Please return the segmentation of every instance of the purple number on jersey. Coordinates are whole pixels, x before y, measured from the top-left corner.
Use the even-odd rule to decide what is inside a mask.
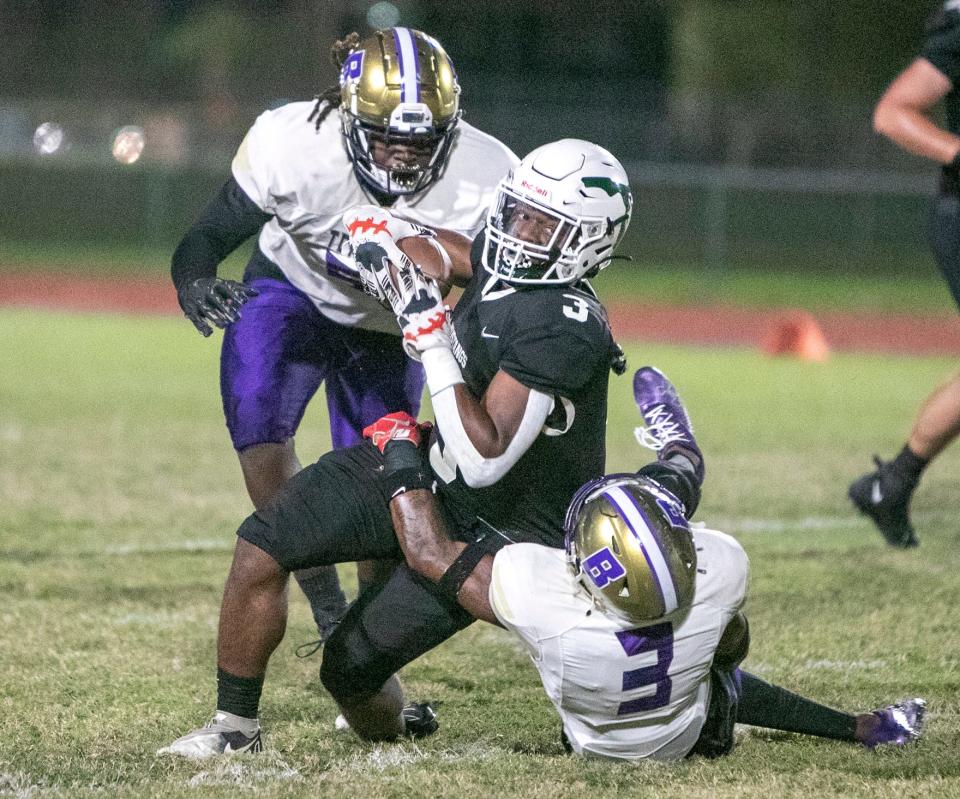
[[[657,661],[652,665],[623,672],[623,692],[652,685],[657,689],[651,695],[621,702],[618,709],[618,716],[665,707],[669,703],[672,684],[668,671],[673,659],[673,630],[670,621],[658,624],[636,629],[618,632],[617,637],[625,653],[630,657],[654,650],[657,654]]]

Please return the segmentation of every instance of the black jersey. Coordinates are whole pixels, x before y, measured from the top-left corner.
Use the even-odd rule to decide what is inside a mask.
[[[483,488],[469,488],[452,462],[438,463],[443,453],[442,430],[431,450],[431,461],[438,478],[438,494],[456,524],[469,526],[476,515],[515,538],[562,546],[562,523],[569,500],[582,484],[604,473],[606,412],[609,370],[615,349],[605,310],[586,285],[513,287],[499,281],[478,262],[484,239],[482,233],[474,243],[472,258],[474,275],[453,311],[454,349],[468,390],[479,399],[500,369],[526,386],[554,397],[554,408],[539,436],[509,472],[494,485]]]
[[[920,55],[929,61],[950,80],[953,86],[944,99],[948,128],[951,132],[960,134],[960,70],[960,8],[955,0],[940,2],[927,24],[926,39]]]

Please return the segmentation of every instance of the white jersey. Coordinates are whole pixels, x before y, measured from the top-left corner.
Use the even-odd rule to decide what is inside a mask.
[[[698,561],[694,603],[687,611],[641,627],[600,611],[570,572],[563,550],[525,543],[506,546],[495,556],[489,595],[490,604],[499,620],[523,640],[540,674],[546,693],[557,709],[573,750],[578,754],[633,760],[648,758],[674,760],[684,757],[696,743],[707,715],[710,696],[710,669],[721,634],[745,601],[749,560],[740,545],[726,534],[704,529],[693,529]]]
[[[376,202],[365,193],[354,173],[341,132],[338,110],[330,111],[318,130],[309,118],[314,102],[295,102],[261,114],[247,134],[232,163],[232,174],[242,189],[259,208],[274,216],[262,228],[258,243],[262,251],[296,287],[308,295],[322,314],[340,324],[399,334],[395,316],[361,291],[342,219],[343,212],[357,205]],[[496,139],[461,121],[444,173],[430,188],[412,197],[400,196],[390,209],[398,215],[430,227],[448,228],[472,238],[482,229],[497,184],[517,162],[516,156]]]

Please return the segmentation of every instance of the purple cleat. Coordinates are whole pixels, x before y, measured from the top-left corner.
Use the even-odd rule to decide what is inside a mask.
[[[651,366],[643,366],[635,372],[633,384],[635,400],[646,426],[635,428],[636,440],[643,446],[657,452],[657,458],[662,462],[674,454],[680,454],[688,458],[694,466],[698,480],[702,483],[705,473],[704,459],[695,439],[691,422],[675,387],[663,373]]]
[[[925,700],[918,698],[904,700],[898,703],[865,715],[872,722],[862,736],[858,734],[858,742],[871,750],[878,746],[888,744],[898,746],[902,746],[920,737],[922,733],[925,709]]]

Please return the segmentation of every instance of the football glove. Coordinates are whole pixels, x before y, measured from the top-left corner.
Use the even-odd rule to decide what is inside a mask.
[[[409,441],[416,447],[420,446],[423,436],[428,433],[432,425],[428,422],[419,424],[415,418],[405,412],[395,412],[386,415],[364,428],[363,436],[368,439],[383,453],[387,444],[391,441]]]
[[[410,283],[408,302],[398,316],[398,322],[402,331],[404,349],[411,358],[418,361],[422,360],[422,353],[431,348],[442,347],[452,350],[452,335],[449,308],[444,304],[439,286],[435,280],[426,277],[415,267],[411,274],[406,275]]]
[[[363,205],[354,208],[345,213],[343,219],[348,232],[363,289],[396,314],[400,313],[407,301],[400,295],[398,284],[398,274],[414,267],[413,263],[395,244],[400,239],[414,236],[435,237],[434,231],[416,224],[393,216],[390,212],[375,206]]]
[[[251,298],[257,296],[257,290],[240,282],[214,277],[207,277],[194,280],[178,291],[178,300],[181,308],[186,316],[203,336],[209,336],[212,332],[211,324],[222,329],[241,318],[240,307]]]

